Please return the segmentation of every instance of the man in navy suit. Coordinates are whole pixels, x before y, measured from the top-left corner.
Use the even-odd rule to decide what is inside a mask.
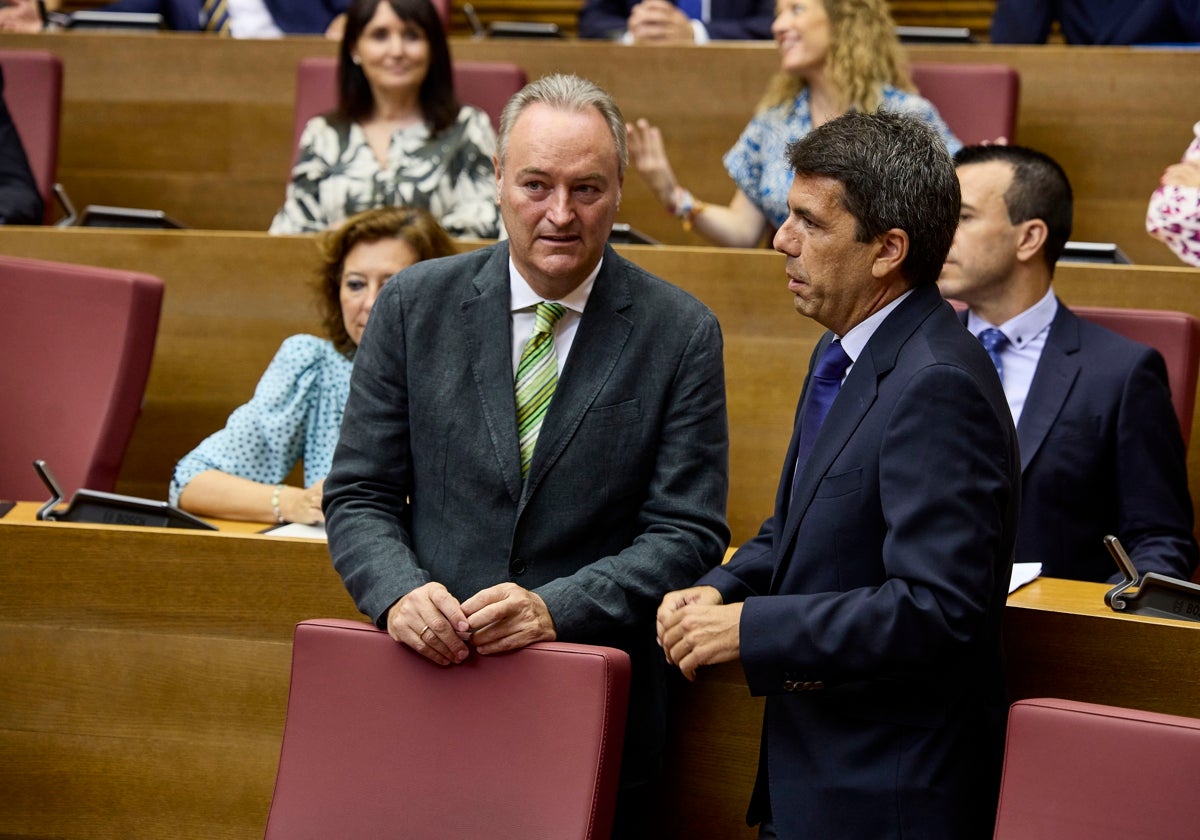
[[[3,97],[4,83],[2,68],[0,68],[0,224],[19,225],[34,225],[43,223],[44,205],[15,125]]]
[[[586,0],[578,15],[578,33],[581,38],[621,40],[628,43],[655,43],[702,44],[712,40],[759,40],[772,38],[771,26],[775,15],[775,0]]]
[[[939,282],[944,295],[969,304],[963,318],[971,333],[1001,341],[994,350],[1018,433],[1022,467],[1022,512],[1016,560],[1041,563],[1046,576],[1098,581],[1124,579],[1102,543],[1106,534],[1117,534],[1140,573],[1155,572],[1189,580],[1198,560],[1184,446],[1171,399],[1165,365],[1158,351],[1078,318],[1056,298],[1051,285],[1055,264],[1072,232],[1072,191],[1065,173],[1053,158],[1024,147],[991,145],[963,148],[955,158],[962,192],[962,218]]]
[[[264,29],[241,30],[235,9],[231,14],[232,33],[237,37],[259,37],[292,34],[326,34],[337,17],[345,13],[350,0],[258,0],[258,25]],[[107,11],[162,13],[168,29],[183,31],[198,31],[202,29],[201,12],[204,0],[120,0],[105,7]]]
[[[237,8],[228,10],[231,32],[235,37],[258,38],[297,34],[324,34],[332,38],[341,38],[342,19],[350,0],[255,0],[237,4]],[[202,17],[203,0],[119,0],[104,7],[103,11],[162,14],[165,28],[181,31],[201,31],[204,27]],[[33,0],[0,0],[0,31],[39,32],[44,23]],[[59,3],[55,0],[47,3],[50,9],[58,9]]]
[[[990,838],[999,779],[1006,700],[1000,633],[1017,525],[1020,474],[1015,431],[991,360],[938,293],[936,281],[956,227],[960,191],[946,148],[926,126],[899,114],[851,112],[825,124],[787,147],[794,178],[788,197],[790,213],[773,242],[787,256],[786,273],[797,311],[829,329],[814,351],[773,513],[753,539],[691,588],[667,594],[658,611],[659,639],[667,658],[691,679],[699,666],[739,660],[752,694],[766,696],[759,772],[747,819],[766,838]]]
[[[1122,45],[1200,42],[1200,5],[1193,0],[1139,0],[1135,2],[1116,2],[1112,0],[997,0],[990,30],[991,42],[998,44],[1040,44],[1046,42],[1053,22],[1058,20],[1065,43],[1081,45]]]
[[[496,167],[500,209],[509,238],[493,246],[410,267],[383,287],[358,349],[340,438],[323,492],[332,561],[361,611],[400,643],[443,666],[555,639],[618,646],[631,654],[633,673],[616,837],[639,834],[655,811],[650,785],[658,770],[665,733],[666,670],[654,643],[654,611],[666,590],[687,584],[719,561],[730,537],[725,518],[728,443],[721,332],[713,312],[687,293],[637,268],[607,246],[628,158],[623,116],[606,92],[575,76],[547,76],[516,93],[502,112]],[[551,338],[537,366],[545,375],[540,430],[523,408],[532,350],[539,332]]]

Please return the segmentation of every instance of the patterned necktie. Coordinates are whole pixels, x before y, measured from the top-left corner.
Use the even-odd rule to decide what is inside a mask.
[[[536,305],[534,329],[522,352],[516,373],[515,394],[522,478],[527,476],[540,428],[555,390],[557,379],[557,359],[554,343],[554,326],[567,310],[561,303],[542,302]]]
[[[228,12],[227,0],[204,0],[200,14],[201,27],[203,31],[225,35],[230,35],[230,22]]]
[[[994,328],[987,328],[980,333],[978,337],[993,363],[998,375],[1003,383],[1003,364],[1001,355],[1002,349],[1009,344],[1009,339],[1001,330]]]
[[[835,339],[822,353],[810,378],[808,397],[801,421],[800,437],[792,488],[813,447],[817,435],[840,389],[845,372],[851,364],[851,360],[842,347],[839,340]]]

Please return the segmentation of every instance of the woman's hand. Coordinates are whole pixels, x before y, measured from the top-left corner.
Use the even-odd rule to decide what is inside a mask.
[[[40,14],[33,0],[0,0],[0,31],[20,33],[36,33],[42,31],[43,25]]]
[[[1165,186],[1175,186],[1200,187],[1200,161],[1183,161],[1167,167],[1161,179],[1161,184]]]
[[[630,158],[635,169],[655,194],[659,201],[666,207],[670,208],[673,203],[677,182],[666,154],[660,130],[643,118],[633,123],[626,123]]]
[[[323,484],[323,479],[308,488],[304,488],[284,486],[280,492],[279,501],[280,514],[285,521],[307,524],[315,524],[324,522],[324,516],[322,508]]]

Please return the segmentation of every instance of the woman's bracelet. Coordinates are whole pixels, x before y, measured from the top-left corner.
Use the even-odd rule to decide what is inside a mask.
[[[671,204],[667,209],[677,218],[681,219],[683,230],[691,232],[695,219],[707,208],[707,204],[694,198],[691,192],[677,185],[672,196]]]
[[[285,521],[280,508],[280,496],[284,486],[283,484],[278,484],[274,487],[271,499],[271,505],[277,524],[283,524]]]

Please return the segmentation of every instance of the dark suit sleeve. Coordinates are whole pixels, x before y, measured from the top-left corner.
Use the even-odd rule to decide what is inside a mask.
[[[711,20],[705,25],[711,39],[718,40],[768,40],[772,38],[771,28],[774,20],[775,5],[773,0],[713,0]]]
[[[1187,482],[1186,453],[1171,400],[1165,364],[1157,351],[1147,348],[1130,373],[1121,396],[1117,421],[1117,472],[1120,520],[1117,524],[1117,534],[1140,573],[1154,572],[1188,580],[1197,566],[1197,546],[1193,534],[1193,510]],[[1119,573],[1110,578],[1114,583],[1124,579]]]
[[[14,123],[3,98],[4,82],[0,74],[0,224],[40,224],[44,219],[44,204],[39,192]]]
[[[630,10],[637,0],[586,0],[578,15],[578,34],[580,38],[599,39],[619,39],[626,29],[626,23]]]
[[[1017,465],[1009,417],[999,415],[975,378],[950,364],[929,365],[914,373],[890,405],[879,407],[884,414],[880,437],[855,433],[844,454],[847,460],[862,463],[864,487],[847,493],[843,485],[854,472],[831,476],[818,492],[796,536],[790,564],[816,570],[832,570],[839,586],[800,593],[746,598],[741,619],[741,659],[752,694],[782,693],[789,678],[830,682],[912,676],[966,654],[1001,608],[1010,569],[1010,539],[1016,525],[1005,516],[1014,496]],[[878,486],[872,488],[867,461],[878,457]]]
[[[724,512],[728,487],[728,426],[726,412],[722,336],[715,316],[708,312],[697,324],[679,358],[674,377],[661,410],[653,466],[645,496],[638,515],[641,531],[626,549],[583,566],[576,572],[549,582],[534,590],[544,599],[563,639],[587,639],[601,626],[631,625],[645,616],[645,605],[656,607],[665,592],[688,586],[718,562],[730,538]]]
[[[405,323],[396,281],[388,284],[374,306],[355,359],[349,397],[333,462],[324,486],[324,502],[332,561],[360,610],[382,627],[389,607],[404,594],[430,581],[430,575],[418,564],[407,524],[411,518],[409,497],[413,486],[413,475],[408,398]]]
[[[991,41],[998,44],[1042,44],[1047,40],[1054,17],[1053,4],[1050,0],[998,0],[992,20],[990,33]]]

